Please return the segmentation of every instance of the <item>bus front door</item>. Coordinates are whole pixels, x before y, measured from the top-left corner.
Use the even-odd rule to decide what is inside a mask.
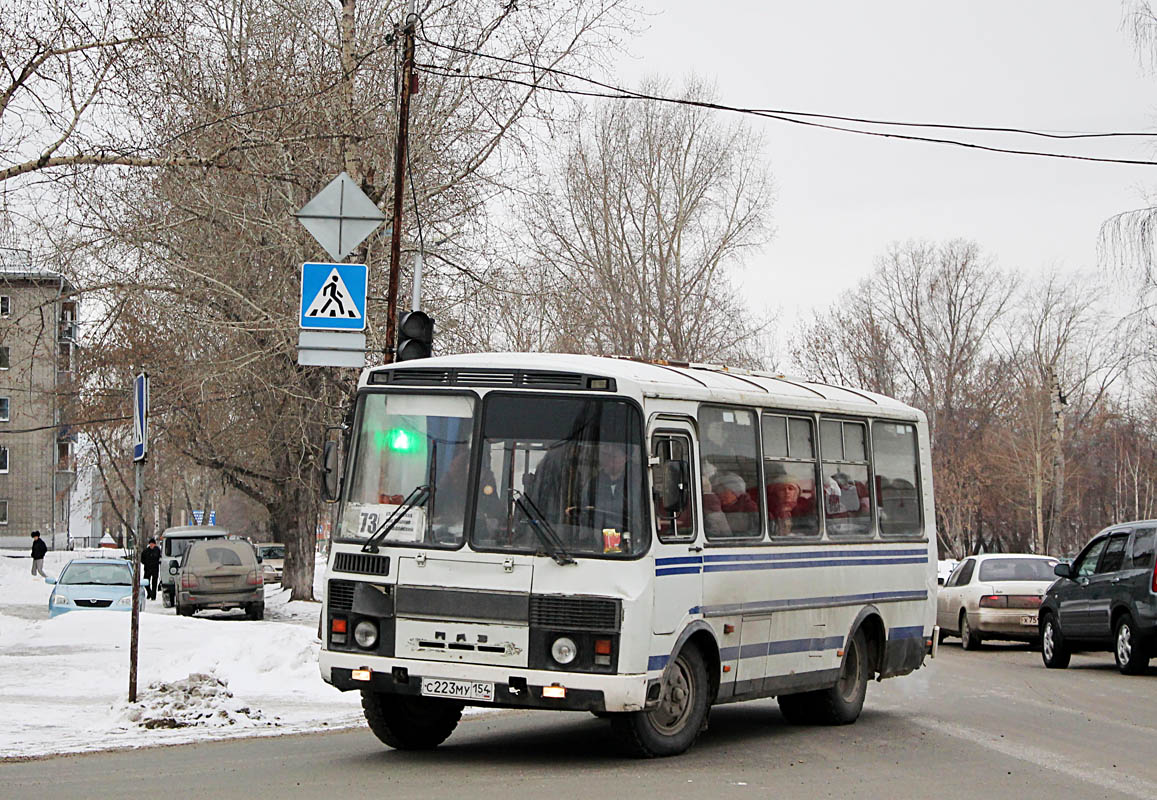
[[[695,473],[694,433],[690,424],[665,420],[650,432],[651,474],[656,526],[653,632],[660,635],[674,633],[686,619],[699,613],[702,599],[702,551],[698,504],[698,477]]]

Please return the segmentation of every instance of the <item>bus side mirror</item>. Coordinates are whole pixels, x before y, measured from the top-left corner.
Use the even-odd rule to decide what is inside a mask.
[[[671,460],[662,463],[661,484],[658,488],[659,498],[663,508],[668,515],[675,516],[682,512],[689,504],[690,489],[689,466],[687,460]]]
[[[323,501],[327,503],[333,503],[337,502],[339,491],[338,455],[337,441],[327,441],[324,446],[322,465],[322,475],[321,492]]]

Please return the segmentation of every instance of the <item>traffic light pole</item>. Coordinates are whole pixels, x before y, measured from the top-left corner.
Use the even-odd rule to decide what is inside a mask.
[[[403,32],[403,57],[398,118],[398,130],[395,157],[393,206],[393,224],[391,236],[390,263],[387,310],[385,363],[392,363],[395,359],[397,343],[397,301],[400,266],[402,218],[408,141],[408,120],[414,68],[414,44],[416,21],[416,0],[409,0]]]

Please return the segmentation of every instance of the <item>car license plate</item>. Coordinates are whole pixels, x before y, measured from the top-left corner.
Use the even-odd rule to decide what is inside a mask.
[[[1025,615],[1021,617],[1021,624],[1028,626],[1036,626],[1038,623],[1038,617],[1035,615]]]
[[[494,684],[490,682],[478,682],[429,678],[423,678],[420,685],[421,694],[428,696],[443,697],[464,700],[494,702]]]

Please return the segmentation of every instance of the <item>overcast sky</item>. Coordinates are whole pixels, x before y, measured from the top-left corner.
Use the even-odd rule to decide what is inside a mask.
[[[648,27],[618,64],[618,81],[632,86],[649,73],[680,79],[692,73],[716,82],[721,103],[907,120],[1017,127],[1054,131],[1157,130],[1157,77],[1146,72],[1121,25],[1121,5],[1115,0],[998,1],[794,0],[646,0]],[[1098,164],[986,153],[950,147],[848,135],[752,118],[750,123],[766,135],[766,154],[777,186],[773,240],[744,272],[744,285],[757,307],[782,308],[785,329],[805,309],[825,305],[864,276],[891,242],[912,238],[938,240],[960,237],[975,240],[1000,266],[1032,273],[1053,264],[1067,270],[1097,269],[1097,230],[1110,215],[1142,204],[1146,190],[1157,187],[1157,167]],[[1107,141],[1070,147],[1075,152],[1157,160],[1157,138]],[[986,139],[1031,150],[1050,146],[1036,137]]]

